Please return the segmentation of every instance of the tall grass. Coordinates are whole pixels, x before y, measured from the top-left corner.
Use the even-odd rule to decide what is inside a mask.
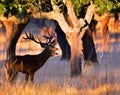
[[[106,92],[106,84],[100,85],[97,87],[93,89],[94,88],[83,88],[79,89],[71,86],[65,86],[67,85],[61,86],[63,87],[57,85],[53,83],[46,83],[42,84],[36,85],[31,84],[23,85],[18,84],[10,86],[9,86],[7,90],[5,88],[1,88],[0,91],[0,95],[119,95],[120,91],[120,86],[118,84],[107,84],[107,89],[108,89]],[[114,87],[112,86],[114,85]]]

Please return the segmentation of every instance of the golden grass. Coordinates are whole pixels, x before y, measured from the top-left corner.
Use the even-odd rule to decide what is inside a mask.
[[[120,91],[120,86],[116,84],[115,83],[113,88],[113,85],[110,84],[106,85],[105,84],[101,85],[96,88],[83,89],[82,87],[82,89],[78,89],[74,87],[66,86],[61,87],[57,85],[56,85],[53,83],[46,83],[42,84],[38,85],[40,86],[31,85],[33,84],[22,85],[22,86],[18,84],[17,85],[9,86],[7,91],[5,88],[1,88],[0,91],[0,95],[119,95]]]

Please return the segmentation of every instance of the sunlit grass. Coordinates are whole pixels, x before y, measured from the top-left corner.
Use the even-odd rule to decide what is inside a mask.
[[[83,88],[79,89],[74,87],[66,86],[65,85],[62,87],[59,86],[55,84],[51,83],[45,83],[43,84],[35,85],[31,84],[23,85],[16,84],[18,85],[9,86],[7,90],[5,88],[1,88],[0,91],[0,95],[119,95],[120,91],[120,86],[118,84],[109,84],[105,85],[105,84],[99,86],[95,88],[89,88],[87,89]],[[114,85],[114,87],[112,86]]]

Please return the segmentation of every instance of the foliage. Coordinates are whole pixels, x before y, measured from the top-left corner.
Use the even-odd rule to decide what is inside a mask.
[[[4,14],[5,16],[12,15],[17,15],[22,13],[27,10],[28,6],[27,5],[28,3],[32,3],[32,4],[36,5],[36,0],[1,0],[0,3],[0,14]]]
[[[75,10],[77,16],[79,16],[81,11],[82,11],[82,7],[84,7],[89,4],[89,0],[72,0],[74,6],[74,10]]]
[[[33,5],[33,6],[39,8],[40,10],[38,11],[42,11],[47,12],[52,11],[52,7],[50,2],[51,0],[0,0],[0,14],[4,14],[5,16],[14,15],[18,15],[24,12],[28,9],[30,9],[27,7],[29,7],[28,5],[29,3]],[[79,16],[81,11],[82,11],[84,6],[85,10],[91,2],[97,5],[97,13],[102,14],[104,14],[106,12],[115,12],[119,7],[120,9],[120,4],[118,0],[72,0],[73,6],[74,4],[74,9],[77,16]],[[53,2],[60,7],[61,11],[62,12],[67,11],[63,8],[65,8],[65,6],[62,1],[63,0],[52,0]]]
[[[115,12],[111,10],[115,10],[118,9],[119,5],[118,6],[118,1],[116,0],[94,0],[95,5],[96,4],[98,8],[97,12],[100,14],[103,14],[107,12]]]
[[[50,0],[43,0],[39,1],[41,2],[41,11],[46,12],[52,11],[53,10],[51,5]]]
[[[95,4],[96,6],[97,4],[97,13],[99,14],[103,14],[107,12],[115,12],[119,7],[120,9],[120,5],[119,1],[115,0],[72,0],[74,6],[74,10],[75,10],[77,16],[81,15],[79,14],[82,10],[82,7],[87,7],[91,2]]]
[[[67,8],[65,4],[64,4],[62,0],[52,0],[52,1],[55,5],[59,6],[60,10],[60,12],[64,13],[63,14],[67,12]]]

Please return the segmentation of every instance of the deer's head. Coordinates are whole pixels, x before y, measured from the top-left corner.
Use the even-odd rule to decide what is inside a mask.
[[[37,40],[36,40],[34,35],[31,33],[25,33],[26,35],[27,36],[22,38],[27,39],[28,39],[33,41],[38,44],[40,44],[41,47],[45,49],[50,51],[52,56],[58,54],[55,52],[59,49],[54,46],[58,43],[57,42],[55,38],[55,34],[49,34],[49,36],[44,35],[43,37],[46,39],[46,42],[41,42],[40,38],[37,36]]]

